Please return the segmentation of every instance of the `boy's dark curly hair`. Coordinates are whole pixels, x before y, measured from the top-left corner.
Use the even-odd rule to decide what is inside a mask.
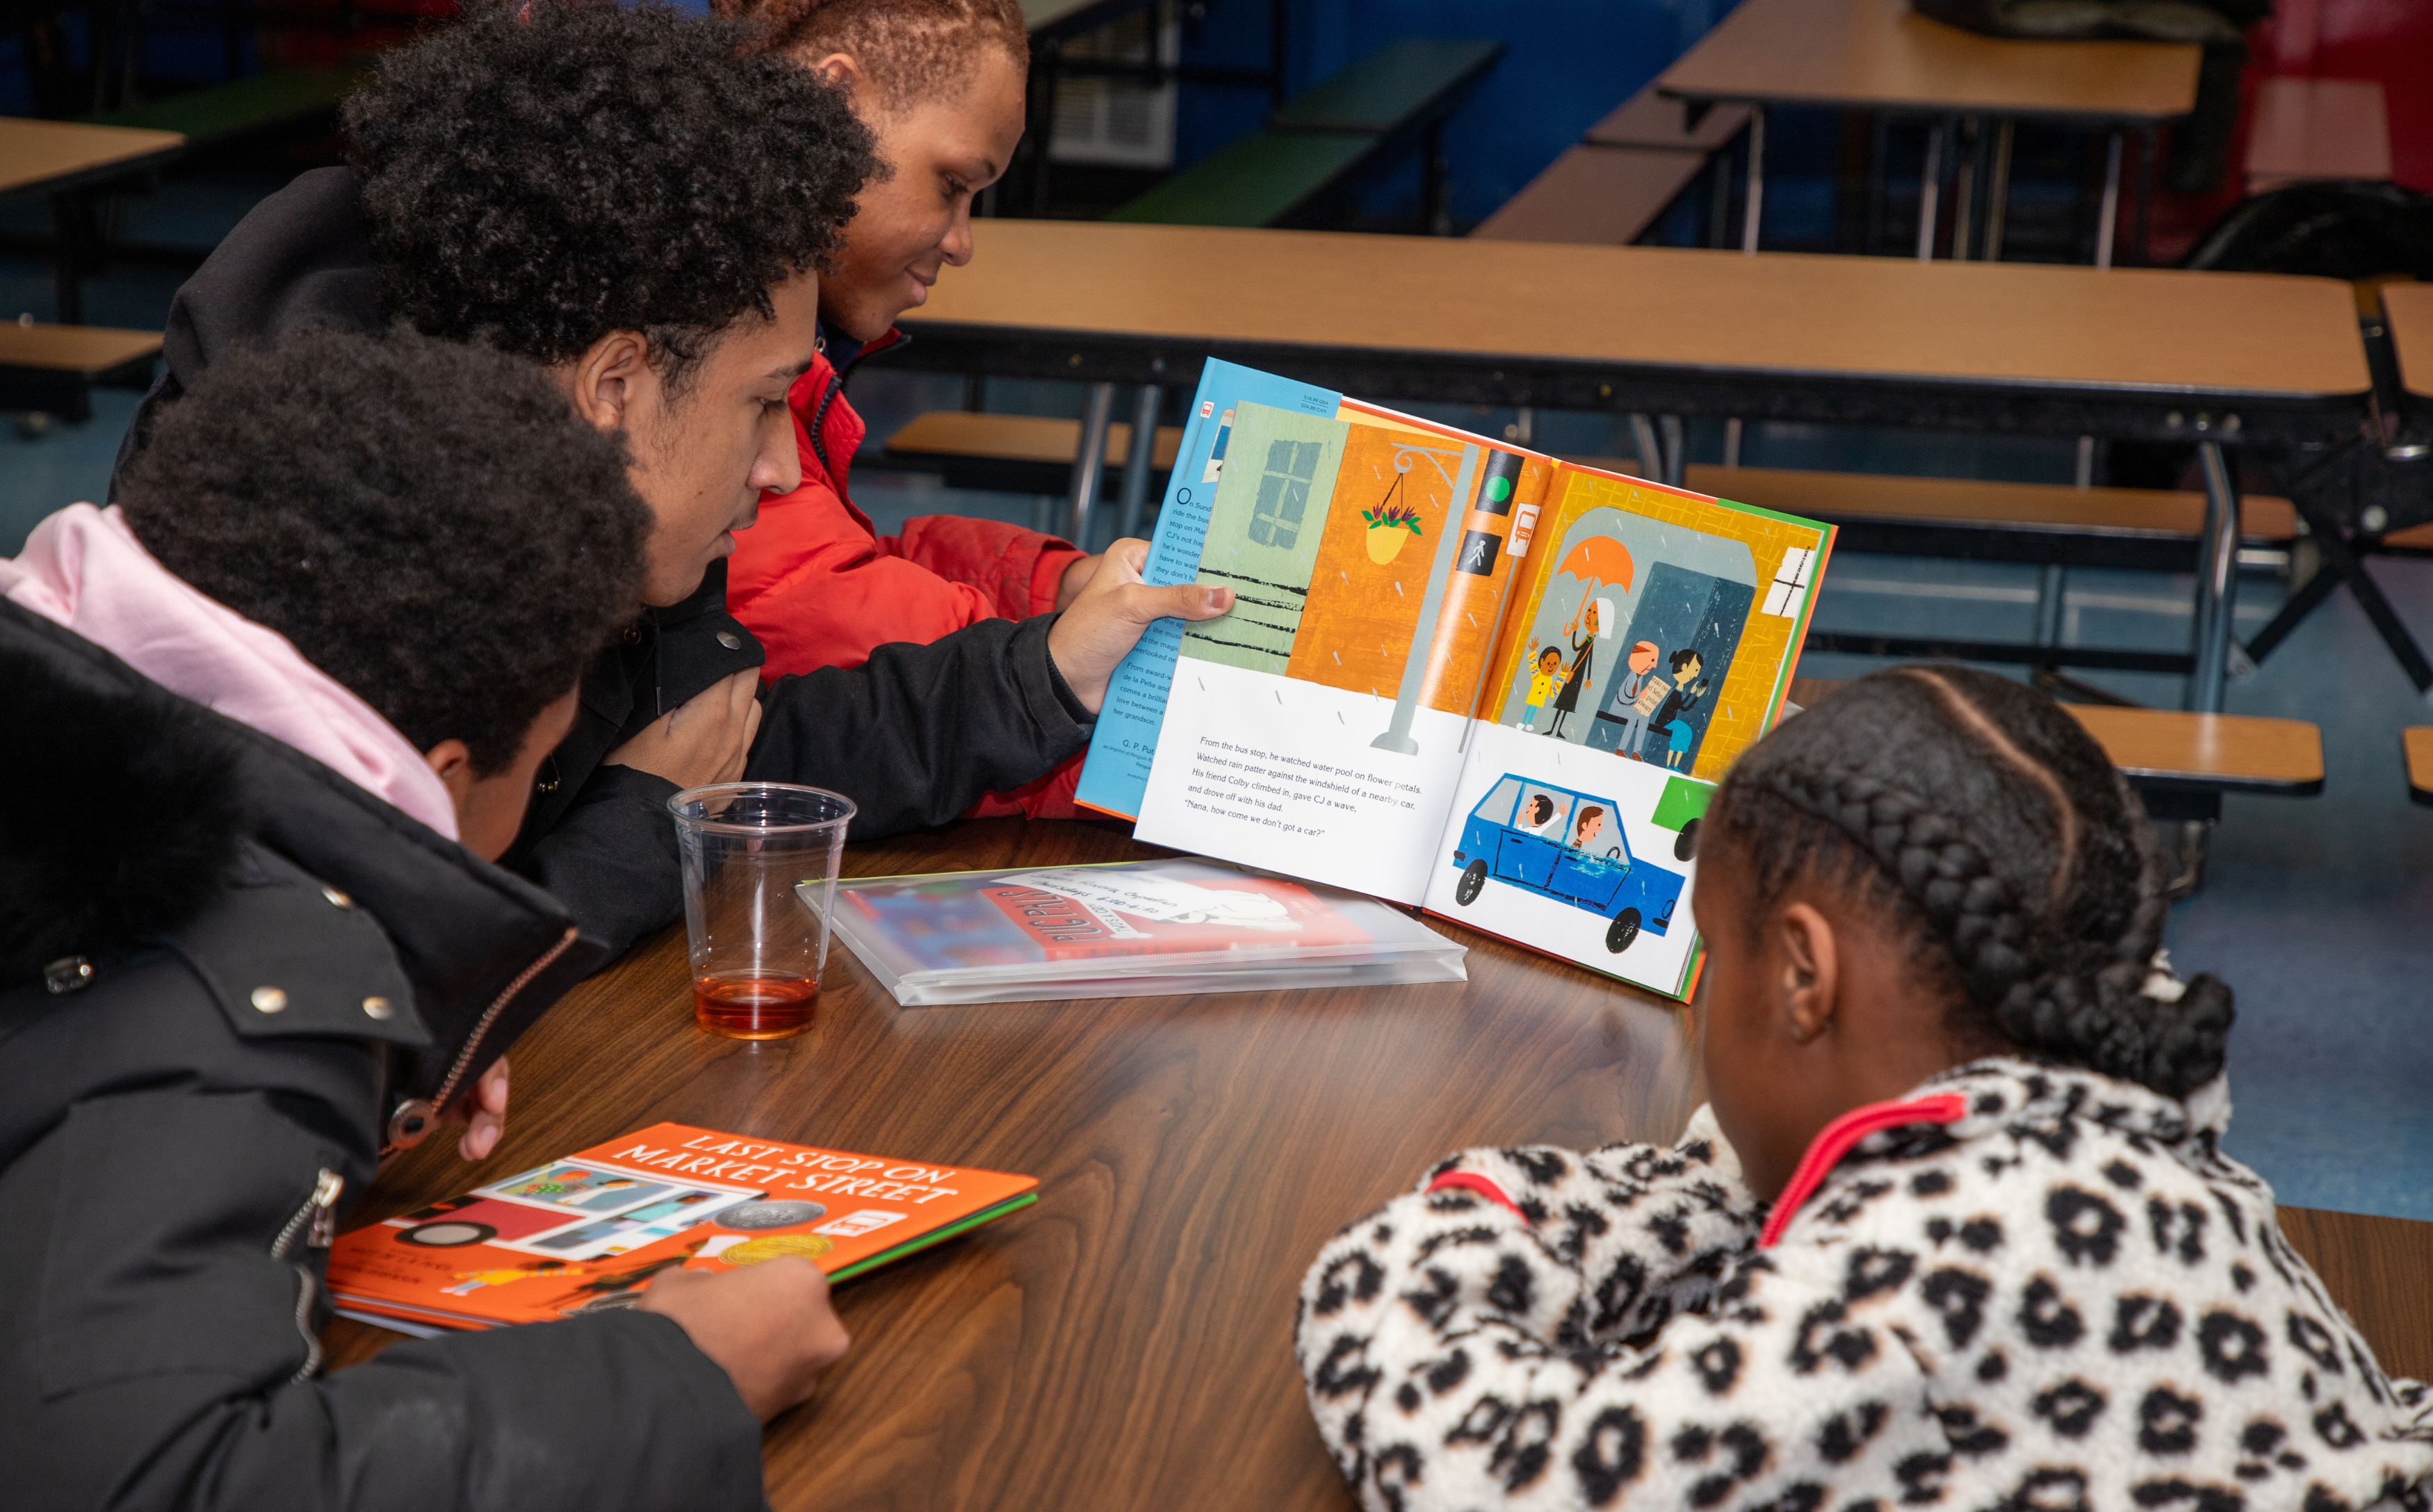
[[[859,190],[875,170],[871,136],[838,93],[786,59],[745,50],[756,30],[731,21],[688,18],[655,2],[625,8],[607,0],[481,0],[464,19],[389,55],[344,110],[350,154],[382,266],[383,304],[426,333],[458,341],[479,338],[546,365],[570,360],[614,330],[638,331],[650,337],[663,380],[678,388],[711,340],[750,310],[774,317],[766,290],[809,268],[829,268]]]
[[[992,47],[1026,75],[1029,59],[1028,27],[1017,0],[709,0],[719,15],[757,21],[765,27],[762,45],[808,63],[834,53],[848,53],[859,63],[882,100],[892,109],[914,102],[952,102],[968,83],[974,62]]]
[[[535,365],[481,346],[436,341],[404,330],[375,337],[311,327],[213,365],[160,419],[151,445],[129,464],[118,499],[137,537],[170,571],[227,607],[286,637],[308,660],[366,701],[422,751],[451,738],[465,740],[477,774],[508,767],[540,711],[573,687],[587,661],[636,608],[653,516],[628,484],[622,440],[585,425]]]
[[[2234,1011],[2230,989],[2209,974],[2180,983],[2155,969],[2168,908],[2155,844],[2142,805],[2085,729],[2043,694],[1996,675],[1959,668],[1909,666],[1857,680],[1779,727],[1740,757],[1713,802],[1701,850],[1726,849],[1749,864],[1753,929],[1802,875],[1854,889],[1914,936],[1921,963],[1942,978],[1959,1005],[1953,1038],[1966,1045],[1998,1044],[2185,1096],[2220,1073]]]

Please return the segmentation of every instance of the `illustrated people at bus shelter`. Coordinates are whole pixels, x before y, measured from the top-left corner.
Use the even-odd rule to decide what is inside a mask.
[[[1559,739],[1565,718],[1575,711],[1579,699],[1590,684],[1590,662],[1595,643],[1601,635],[1603,600],[1591,600],[1561,631],[1569,639],[1573,659],[1562,674],[1561,686],[1551,705],[1555,717],[1546,734]]]
[[[1649,721],[1649,727],[1668,738],[1665,764],[1669,770],[1681,767],[1695,738],[1685,716],[1693,709],[1710,684],[1703,677],[1704,658],[1693,649],[1685,648],[1673,654],[1668,661],[1676,685]]]
[[[1648,724],[1647,713],[1637,706],[1661,653],[1653,641],[1640,640],[1628,652],[1625,671],[1613,701],[1615,711],[1611,717],[1622,722],[1623,730],[1615,750],[1617,755],[1640,760]]]
[[[1524,716],[1519,726],[1523,731],[1533,730],[1536,719],[1550,698],[1561,673],[1561,651],[1549,643],[1537,654],[1524,703]]]

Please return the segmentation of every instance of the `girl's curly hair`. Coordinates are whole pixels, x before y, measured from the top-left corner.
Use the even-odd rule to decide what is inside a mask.
[[[609,0],[479,0],[463,19],[389,55],[344,110],[349,152],[383,268],[383,305],[425,333],[461,342],[478,338],[546,365],[572,359],[613,330],[639,331],[651,338],[663,379],[676,386],[716,336],[751,310],[774,318],[767,290],[808,269],[830,269],[859,192],[876,170],[871,136],[838,92],[787,59],[754,48],[757,28],[736,21],[687,17],[653,0],[627,8]]]
[[[2141,803],[2086,730],[2047,697],[2008,679],[1964,668],[1907,667],[1857,680],[1778,728],[1741,757],[1720,789],[1709,821],[1707,849],[1727,849],[1747,863],[1753,890],[1752,926],[1803,875],[1848,887],[1881,909],[1916,942],[1919,962],[1945,981],[1956,1006],[1955,1039],[1996,1042],[2184,1096],[2221,1072],[2234,1011],[2230,988],[2209,974],[2181,983],[2158,962],[2167,909],[2155,843]]]

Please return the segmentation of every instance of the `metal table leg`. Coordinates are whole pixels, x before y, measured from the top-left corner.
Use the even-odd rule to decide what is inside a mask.
[[[1964,118],[1956,129],[1954,223],[1951,256],[1953,261],[1968,261],[1976,245],[1973,223],[1982,207],[1989,141],[1978,117]]]
[[[1137,389],[1133,410],[1131,439],[1121,482],[1121,507],[1118,534],[1125,538],[1139,535],[1143,512],[1154,463],[1154,449],[1162,393],[1160,384],[1142,384]]]
[[[1664,472],[1664,458],[1652,416],[1643,413],[1631,413],[1628,417],[1633,438],[1634,450],[1643,476],[1655,481],[1662,481]]]
[[[2199,454],[2205,481],[2206,507],[2200,543],[2192,651],[2196,662],[2188,691],[2188,707],[2203,714],[2221,712],[2234,622],[2237,554],[2240,524],[2238,487],[2235,463],[2218,441],[2200,442]]]
[[[2118,220],[2124,141],[2123,134],[2116,130],[2108,139],[2104,187],[2101,199],[2094,266],[2107,269],[2113,265],[2114,256],[2113,250]]]
[[[2132,233],[2131,258],[2133,266],[2149,266],[2149,235],[2158,155],[2158,144],[2154,129],[2150,127],[2141,132],[2139,169]]]
[[[61,325],[82,325],[82,282],[98,263],[99,239],[94,190],[75,189],[51,195],[54,234],[55,320]]]
[[[1759,246],[1763,198],[1763,161],[1766,117],[1763,106],[1752,108],[1749,126],[1748,174],[1741,249],[1745,253],[1754,253]]]
[[[1113,382],[1097,382],[1091,385],[1073,469],[1066,537],[1076,546],[1088,551],[1092,511],[1099,489],[1115,386]]]
[[[2291,501],[2306,522],[2323,557],[2323,566],[2256,639],[2256,649],[2248,653],[2252,659],[2260,651],[2268,654],[2305,612],[2344,583],[2419,693],[2427,703],[2433,703],[2433,667],[2353,547],[2339,523],[2312,498],[2293,487]]]
[[[1930,125],[1925,160],[1920,180],[1920,209],[1915,253],[1917,261],[1931,261],[1938,229],[1942,151],[1946,130],[1945,123],[1938,120]]]
[[[1988,194],[1987,219],[1982,260],[1995,263],[2000,259],[2006,219],[2007,198],[2016,125],[2015,118],[2003,118],[1997,132],[1991,185]]]

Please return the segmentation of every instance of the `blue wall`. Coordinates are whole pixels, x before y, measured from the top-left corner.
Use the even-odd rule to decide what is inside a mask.
[[[1506,56],[1449,122],[1445,136],[1454,218],[1458,229],[1484,219],[1577,139],[1586,127],[1647,83],[1731,8],[1733,0],[1530,0],[1491,6],[1459,0],[1288,0],[1286,93],[1297,93],[1400,37],[1419,35],[1497,39],[1506,43]],[[1262,125],[1270,101],[1258,90],[1186,86],[1181,96],[1177,133],[1178,167],[1186,166]],[[1268,0],[1207,0],[1201,19],[1184,21],[1183,61],[1194,64],[1264,66],[1268,60]],[[1376,185],[1362,202],[1363,212],[1382,215],[1417,213],[1417,168],[1405,166]]]

